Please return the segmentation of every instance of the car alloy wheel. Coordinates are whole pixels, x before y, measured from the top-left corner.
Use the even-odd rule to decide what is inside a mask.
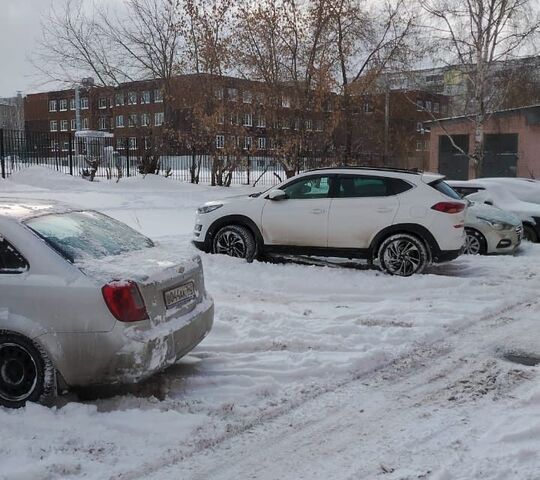
[[[212,249],[213,253],[219,254],[223,254],[238,258],[243,258],[250,262],[257,256],[257,246],[253,235],[248,228],[240,225],[229,225],[220,229],[213,238]]]
[[[465,228],[466,236],[463,251],[464,254],[473,255],[483,255],[487,253],[486,241],[482,234],[474,229]]]
[[[406,234],[396,234],[386,239],[382,244],[379,250],[378,259],[382,270],[392,275],[403,276],[408,276],[422,272],[428,263],[428,252],[422,241],[412,235]]]
[[[28,350],[21,345],[14,343],[5,343],[0,345],[0,397],[6,401],[11,402],[19,402],[27,400],[35,389],[37,384],[38,372],[38,367],[33,357]]]

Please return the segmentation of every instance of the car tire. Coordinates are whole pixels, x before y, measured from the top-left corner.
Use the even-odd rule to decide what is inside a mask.
[[[54,394],[55,386],[55,371],[52,363],[42,348],[24,336],[9,332],[0,332],[0,405],[9,408],[20,408],[25,406],[27,402],[43,402]]]
[[[469,228],[465,228],[466,236],[463,252],[464,254],[473,255],[485,255],[487,252],[487,242],[484,236],[478,231],[474,229]]]
[[[250,262],[255,258],[257,251],[257,245],[254,237],[251,231],[246,227],[238,225],[229,225],[222,228],[214,235],[212,243],[212,253],[219,254],[223,254],[238,258],[243,258]]]
[[[523,224],[523,239],[534,243],[538,243],[539,240],[536,232],[532,226],[527,224]]]
[[[429,263],[430,256],[427,248],[424,242],[414,235],[403,233],[392,235],[385,239],[381,244],[378,250],[377,258],[382,271],[389,274],[399,276],[408,276],[422,272]]]

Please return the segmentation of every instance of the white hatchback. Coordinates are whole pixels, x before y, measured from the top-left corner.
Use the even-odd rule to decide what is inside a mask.
[[[207,203],[198,209],[193,239],[195,245],[204,251],[251,259],[264,253],[275,253],[362,258],[378,262],[382,270],[391,274],[406,276],[421,272],[431,261],[437,263],[451,260],[460,255],[464,242],[464,220],[467,203],[445,183],[442,175],[396,169],[344,167],[314,170],[298,175],[264,192]]]

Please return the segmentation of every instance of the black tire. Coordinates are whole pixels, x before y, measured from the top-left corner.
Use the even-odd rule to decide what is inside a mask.
[[[478,231],[474,229],[470,228],[465,228],[466,238],[463,253],[471,255],[485,255],[487,252],[487,242],[484,236]]]
[[[390,236],[383,241],[378,250],[377,256],[381,270],[386,273],[399,276],[408,276],[422,272],[429,263],[430,254],[424,242],[414,235],[403,233],[399,233]]]
[[[0,331],[0,405],[9,408],[21,408],[28,402],[43,402],[54,394],[55,384],[55,371],[51,361],[42,349],[26,337],[13,333]]]
[[[536,232],[532,226],[527,224],[523,224],[523,234],[524,240],[526,240],[534,243],[538,243],[539,240]]]
[[[219,254],[225,254],[233,257],[246,259],[249,262],[253,261],[257,253],[257,245],[254,236],[250,230],[246,227],[238,225],[228,225],[220,229],[214,236],[212,242],[212,253]]]

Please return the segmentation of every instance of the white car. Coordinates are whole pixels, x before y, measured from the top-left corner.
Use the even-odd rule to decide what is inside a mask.
[[[519,217],[523,224],[523,233],[524,239],[534,242],[540,241],[540,204],[521,200],[506,187],[497,182],[492,179],[476,179],[465,181],[448,181],[448,184],[461,195],[473,201],[495,206],[512,213]]]
[[[471,254],[514,253],[521,243],[523,232],[522,222],[518,217],[511,213],[490,205],[483,203],[471,202],[466,214],[465,221],[466,242],[464,248],[464,254]]]
[[[518,177],[495,177],[491,178],[481,178],[480,180],[484,183],[489,183],[502,186],[512,193],[516,197],[520,200],[532,203],[540,204],[540,181],[534,179]]]
[[[213,301],[206,293],[200,257],[182,253],[186,247],[160,246],[124,224],[98,212],[83,210],[47,201],[0,199],[0,406],[17,408],[29,401],[42,401],[67,387],[84,386],[95,384],[137,382],[175,362],[195,347],[210,331],[213,321]]]
[[[343,167],[313,170],[296,176],[265,192],[207,203],[198,209],[193,237],[194,244],[204,251],[251,259],[266,252],[368,259],[379,263],[382,270],[391,274],[406,276],[420,272],[431,262],[439,263],[452,260],[459,256],[465,239],[464,222],[467,203],[443,181],[443,175],[396,169]]]

